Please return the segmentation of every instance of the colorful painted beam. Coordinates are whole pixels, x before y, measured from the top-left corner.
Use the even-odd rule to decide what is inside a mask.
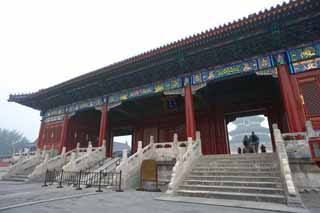
[[[207,68],[187,74],[183,76],[179,76],[166,80],[145,85],[138,87],[125,90],[103,96],[82,101],[50,110],[49,110],[41,115],[45,118],[64,114],[101,106],[105,103],[112,104],[123,101],[132,100],[146,96],[150,96],[159,93],[171,90],[182,88],[189,85],[194,85],[225,78],[232,76],[241,75],[247,73],[255,73],[258,75],[268,75],[277,76],[275,69],[275,66],[281,64],[288,64],[290,69],[290,73],[293,74],[320,68],[320,42],[316,42],[311,44],[305,45],[305,46],[258,57],[238,63],[229,64],[227,65]],[[46,122],[51,122],[59,118],[51,118],[52,121],[46,120]]]

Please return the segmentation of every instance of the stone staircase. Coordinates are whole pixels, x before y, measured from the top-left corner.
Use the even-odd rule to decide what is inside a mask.
[[[168,189],[168,185],[170,181],[172,173],[172,170],[175,164],[175,160],[171,160],[173,161],[157,161],[158,173],[158,183],[160,190],[164,192]]]
[[[285,192],[280,174],[280,170],[276,153],[262,153],[260,154],[223,155],[203,156],[192,169],[191,171],[182,183],[177,191],[177,195],[185,196],[209,198],[220,199],[243,200],[278,203],[285,204],[286,202]]]
[[[31,167],[30,167],[14,175],[11,175],[7,177],[3,177],[2,180],[7,181],[13,181],[20,182],[24,182],[28,180],[28,175],[31,174],[35,167],[35,166]]]

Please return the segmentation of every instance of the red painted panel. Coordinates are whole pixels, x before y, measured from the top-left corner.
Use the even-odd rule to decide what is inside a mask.
[[[41,121],[41,123],[39,131],[38,139],[37,144],[37,148],[42,149],[43,147],[43,137],[44,139],[43,135],[45,126],[45,122],[43,121]]]
[[[201,135],[202,147],[202,153],[205,154],[209,154],[211,149],[211,137],[210,124],[210,120],[207,113],[200,114],[200,113],[196,115],[197,121],[197,125],[198,129],[196,130],[200,131]]]
[[[291,77],[294,78],[294,82],[295,90],[299,97],[299,102],[302,113],[305,117],[306,120],[311,120],[315,129],[320,129],[320,106],[319,108],[320,102],[320,70],[316,70],[308,72],[296,74]]]
[[[143,139],[144,134],[143,131],[144,130],[143,127],[135,127],[133,130],[132,148],[132,153],[135,153],[137,151],[138,141],[142,141]]]
[[[144,131],[143,146],[145,146],[149,144],[150,142],[150,136],[153,136],[154,138],[154,142],[157,142],[158,136],[158,128],[156,127],[152,127],[150,128],[145,128]]]
[[[61,138],[63,122],[53,122],[55,123],[50,123],[45,125],[43,135],[43,139],[42,144],[46,146],[46,149],[50,149],[53,147],[58,149],[60,144],[59,145]]]
[[[76,148],[76,144],[79,142],[80,143],[80,147],[84,148],[88,146],[88,142],[90,141],[92,142],[92,146],[96,147],[99,145],[98,142],[100,126],[100,113],[96,111],[85,111],[75,115],[70,118],[69,117],[68,139],[66,145],[68,151],[72,149]]]

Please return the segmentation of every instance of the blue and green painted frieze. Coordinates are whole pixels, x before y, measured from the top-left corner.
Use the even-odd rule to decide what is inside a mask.
[[[237,63],[203,69],[191,73],[165,80],[125,90],[99,97],[82,101],[50,110],[42,114],[43,118],[60,115],[66,113],[70,113],[103,105],[105,103],[112,104],[152,95],[163,92],[182,88],[189,85],[195,85],[221,79],[232,76],[241,75],[247,73],[255,73],[258,75],[271,75],[275,77],[277,76],[275,66],[279,64],[288,64],[291,75],[292,74],[308,71],[312,69],[320,68],[320,42],[309,44],[302,47],[290,49],[262,56],[256,57],[252,59]]]

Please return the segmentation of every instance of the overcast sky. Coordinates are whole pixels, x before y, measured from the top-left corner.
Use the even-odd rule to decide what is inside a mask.
[[[36,140],[40,123],[39,111],[34,110],[14,103],[8,103],[7,100],[10,93],[33,92],[56,84],[85,73],[105,66],[196,33],[221,25],[283,2],[279,0],[210,0],[206,1],[198,0],[190,1],[184,0],[138,1],[108,1],[54,0],[50,1],[42,0],[20,0],[0,0],[0,70],[1,74],[0,81],[0,128],[16,129],[22,132],[31,140]]]

